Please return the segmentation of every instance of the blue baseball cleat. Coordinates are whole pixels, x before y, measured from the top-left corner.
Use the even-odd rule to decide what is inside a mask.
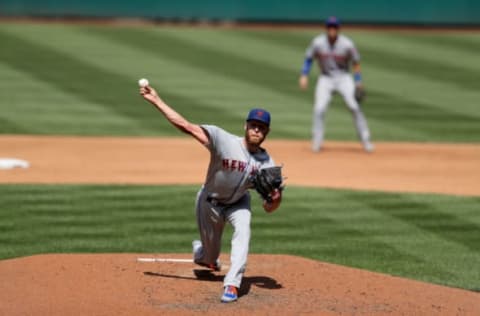
[[[224,292],[221,298],[221,302],[224,303],[228,303],[236,301],[238,298],[238,291],[236,287],[229,285],[225,287]]]

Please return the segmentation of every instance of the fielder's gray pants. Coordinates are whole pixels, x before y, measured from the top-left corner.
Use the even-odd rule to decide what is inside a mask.
[[[227,205],[215,205],[207,201],[207,194],[202,188],[197,195],[196,206],[196,213],[197,221],[201,238],[202,246],[194,255],[194,260],[200,262],[208,264],[213,263],[218,259],[221,251],[221,240],[223,231],[226,223],[230,223],[233,227],[234,231],[231,242],[231,265],[229,270],[224,279],[224,286],[233,285],[239,289],[246,266],[251,232],[250,227],[251,218],[250,203],[250,196],[247,192],[240,200],[233,204]]]
[[[323,143],[324,137],[324,122],[325,114],[333,92],[336,91],[342,96],[347,106],[352,113],[359,138],[364,143],[370,141],[370,133],[366,119],[359,105],[354,96],[355,86],[352,76],[348,73],[335,74],[337,75],[328,76],[324,75],[320,76],[317,82],[315,93],[315,102],[313,111],[312,148],[315,152],[320,149]]]

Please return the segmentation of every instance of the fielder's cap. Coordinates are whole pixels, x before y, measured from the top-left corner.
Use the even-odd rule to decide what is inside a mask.
[[[259,121],[264,123],[268,126],[270,126],[271,117],[269,112],[263,109],[257,108],[251,110],[250,111],[247,117],[246,121],[254,120]]]
[[[340,22],[338,18],[334,16],[330,16],[326,21],[325,23],[326,27],[340,27]]]

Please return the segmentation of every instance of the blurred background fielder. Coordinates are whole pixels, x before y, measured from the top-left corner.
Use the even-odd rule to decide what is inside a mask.
[[[346,104],[352,113],[355,123],[358,135],[366,152],[373,152],[374,147],[370,140],[370,133],[366,119],[360,107],[360,100],[364,94],[360,69],[360,56],[352,40],[343,35],[339,34],[340,22],[336,17],[329,17],[325,24],[327,32],[314,38],[307,50],[306,55],[299,82],[300,88],[306,90],[308,86],[308,77],[314,58],[317,60],[321,73],[316,85],[313,115],[312,140],[312,151],[317,152],[321,150],[324,139],[324,122],[325,114],[333,92],[338,92],[343,98]],[[353,64],[354,76],[353,81],[350,71],[350,64]]]

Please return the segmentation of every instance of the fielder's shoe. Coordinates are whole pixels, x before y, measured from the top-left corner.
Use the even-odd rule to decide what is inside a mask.
[[[225,286],[223,296],[222,294],[221,301],[223,303],[228,303],[236,301],[238,298],[238,291],[236,287],[229,285],[227,286]]]
[[[312,142],[312,146],[311,149],[313,153],[319,153],[321,151],[322,145],[321,143],[317,142]]]
[[[363,143],[364,150],[369,153],[372,153],[374,150],[374,146],[371,142],[367,141]]]

